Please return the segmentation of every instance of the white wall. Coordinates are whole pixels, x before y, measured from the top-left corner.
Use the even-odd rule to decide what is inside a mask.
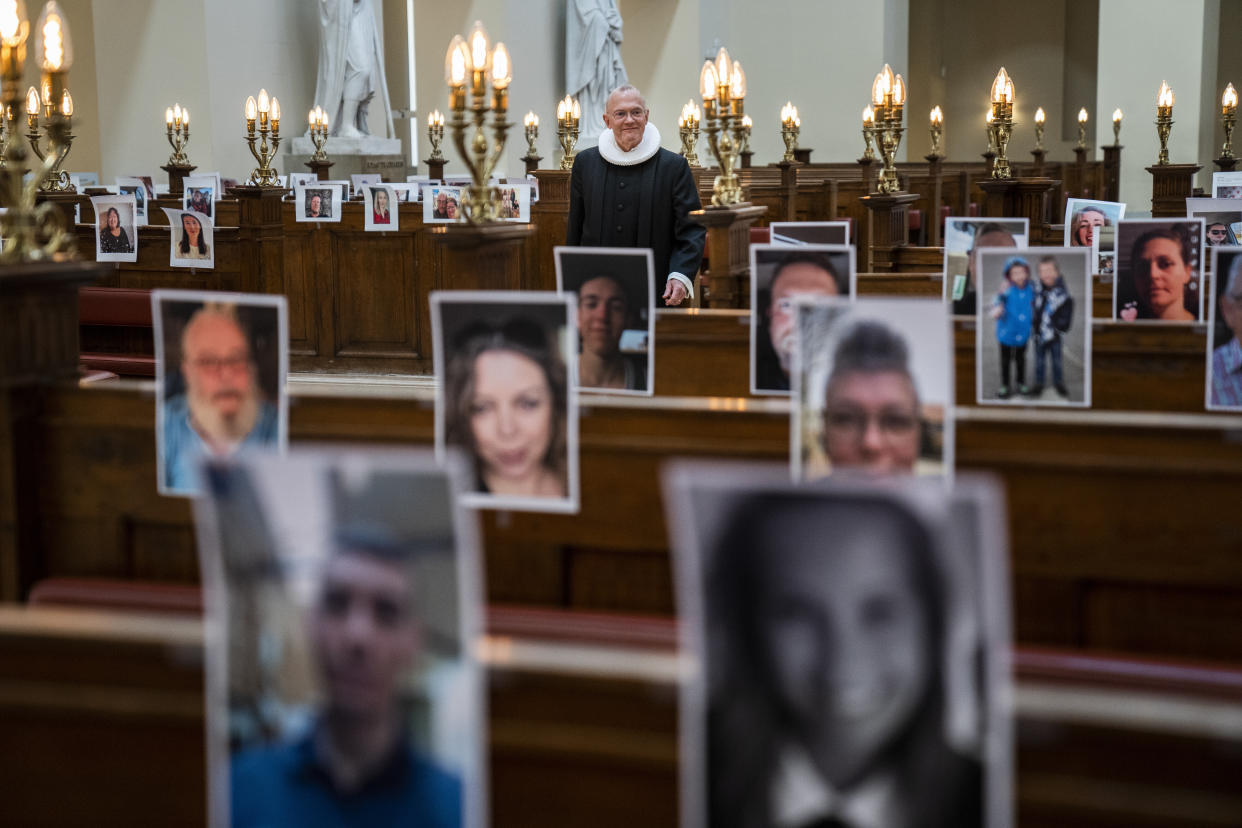
[[[1123,146],[1119,197],[1128,204],[1128,212],[1151,212],[1151,175],[1144,169],[1156,162],[1159,146],[1154,124],[1157,97],[1162,80],[1166,80],[1175,92],[1174,124],[1169,144],[1171,163],[1190,163],[1198,160],[1203,77],[1202,70],[1205,0],[1183,0],[1174,6],[1162,0],[1100,0],[1100,10],[1098,107],[1093,116],[1099,123],[1111,122],[1112,109],[1119,106],[1125,114],[1121,136]]]

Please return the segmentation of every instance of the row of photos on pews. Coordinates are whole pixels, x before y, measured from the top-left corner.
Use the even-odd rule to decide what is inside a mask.
[[[408,176],[406,183],[383,183],[379,174],[353,174],[350,180],[320,180],[313,174],[294,173],[281,177],[281,186],[289,186],[298,222],[341,222],[344,204],[355,194],[362,199],[365,231],[388,232],[399,230],[400,203],[419,203],[424,223],[451,223],[464,221],[461,204],[465,187],[471,182],[469,176],[447,176],[442,180],[433,180],[426,176]],[[224,193],[219,173],[185,176],[181,209],[163,208],[170,226],[170,267],[209,269],[214,267],[213,243],[215,208]],[[114,194],[91,196],[91,203],[97,220],[96,261],[137,262],[139,240],[138,227],[148,225],[148,206],[158,195],[150,176],[117,177]],[[499,194],[501,220],[529,223],[531,202],[538,200],[537,178],[495,180],[491,182]],[[90,186],[93,179],[74,174],[81,186]]]
[[[651,393],[654,280],[649,251],[557,249],[558,294],[445,292],[432,295],[437,383],[436,452],[355,450],[236,451],[249,445],[286,446],[286,311],[284,298],[160,291],[155,294],[161,491],[193,492],[207,608],[210,808],[212,826],[306,824],[349,815],[371,824],[486,825],[487,817],[480,535],[473,506],[573,510],[577,499],[575,386],[633,394]],[[1010,826],[1014,817],[1004,498],[992,482],[959,474],[952,488],[913,475],[835,477],[797,484],[783,465],[686,462],[665,469],[664,486],[681,626],[681,822],[688,826],[852,825]],[[795,395],[793,432],[795,477],[811,477],[830,465],[868,465],[869,441],[906,446],[885,454],[889,471],[951,465],[951,343],[947,303],[933,300],[855,300],[853,250],[845,244],[802,243],[810,235],[844,229],[773,226],[775,242],[752,250],[756,342],[770,350],[766,376]],[[1023,365],[1012,323],[1027,316],[1027,341],[1051,318],[1065,384],[1089,364],[1087,304],[1098,245],[1029,249],[1013,221],[1001,220],[1014,245],[969,255],[958,299],[975,289],[977,330],[1019,384]],[[978,241],[990,226],[951,226],[950,246]],[[1124,223],[1117,228],[1118,271],[1130,269]],[[1133,258],[1151,258],[1139,242],[1158,227],[1150,223],[1134,232]],[[1203,243],[1203,221],[1180,223]],[[1154,289],[1134,300],[1155,309]],[[817,411],[803,432],[800,409]]]

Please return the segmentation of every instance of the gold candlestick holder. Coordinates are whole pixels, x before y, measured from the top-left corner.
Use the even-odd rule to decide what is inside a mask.
[[[169,166],[188,166],[190,162],[185,152],[185,148],[190,138],[188,109],[183,109],[177,102],[173,108],[166,109],[166,135],[172,151],[168,162]]]
[[[329,124],[329,115],[318,104],[308,114],[309,136],[316,151],[311,155],[311,161],[318,164],[328,161],[328,156],[324,148],[328,140]]]
[[[700,135],[701,110],[691,101],[684,106],[679,119],[679,135],[681,142],[681,155],[686,158],[688,164],[693,167],[700,166],[697,150],[697,145]]]
[[[1232,137],[1236,124],[1236,119],[1238,100],[1238,96],[1233,84],[1229,82],[1222,96],[1222,124],[1225,138],[1222,150],[1222,159],[1229,160],[1235,157],[1232,145]]]
[[[512,80],[511,60],[505,46],[502,42],[489,49],[489,40],[481,22],[475,22],[468,44],[460,35],[454,37],[446,57],[446,73],[450,91],[451,128],[455,147],[472,176],[472,183],[466,187],[462,200],[462,211],[467,223],[478,225],[499,222],[499,190],[488,183],[503,151],[509,126],[507,121],[508,87]],[[485,127],[489,112],[492,116],[491,125],[492,137],[489,142]],[[470,81],[471,102],[467,107],[466,84],[468,76]]]
[[[245,106],[245,117],[247,125],[247,134],[245,138],[251,152],[259,166],[253,170],[249,178],[249,185],[261,188],[280,188],[279,176],[270,164],[275,157],[280,143],[279,126],[281,112],[278,100],[274,97],[270,99],[265,89],[261,89],[257,100],[252,96],[247,98]]]
[[[906,95],[905,81],[899,73],[895,75],[886,63],[873,82],[872,102],[875,118],[875,140],[883,162],[883,166],[877,184],[877,191],[882,194],[889,194],[901,191],[895,165],[895,158],[903,133],[903,112]]]
[[[943,133],[943,112],[937,104],[930,113],[929,121],[930,121],[929,129],[931,144],[931,150],[929,154],[938,158],[942,158],[943,154],[941,145]]]
[[[578,101],[568,95],[558,103],[557,116],[558,123],[557,134],[562,150],[561,170],[571,170],[576,156],[576,144],[579,138],[581,109]]]
[[[730,207],[744,202],[745,198],[736,171],[739,165],[743,139],[744,100],[746,93],[746,78],[740,62],[731,59],[726,49],[722,47],[718,52],[715,62],[706,60],[700,72],[700,89],[703,102],[704,131],[707,136],[707,142],[720,170],[714,181],[712,203],[713,207]]]
[[[443,163],[445,159],[442,153],[442,145],[445,121],[443,114],[437,108],[428,116],[428,129],[427,134],[429,143],[431,147],[431,152],[426,162],[430,164],[435,163]]]
[[[743,115],[741,125],[742,145],[738,155],[745,156],[753,153],[750,147],[750,140],[753,123],[749,115]]]
[[[1078,114],[1078,128],[1077,141],[1075,147],[1078,151],[1087,149],[1086,138],[1086,130],[1089,117],[1087,110],[1083,106]]]
[[[800,119],[797,109],[791,102],[787,102],[781,109],[781,135],[785,148],[782,163],[793,163],[795,159],[795,151],[797,147],[800,128]]]
[[[1012,177],[1011,167],[1006,152],[1012,131],[1013,122],[1014,86],[1005,69],[1001,67],[995,79],[991,91],[991,120],[989,125],[990,143],[997,154],[992,166],[991,178],[996,179],[1008,179]]]
[[[1156,124],[1160,148],[1158,156],[1157,165],[1161,166],[1169,164],[1168,141],[1173,123],[1172,113],[1174,102],[1174,96],[1173,92],[1166,82],[1162,82],[1162,86],[1158,96],[1158,100]]]
[[[22,101],[21,86],[26,58],[26,47],[30,26],[21,3],[0,9],[0,102],[3,106],[6,136],[3,168],[0,172],[0,197],[9,208],[0,219],[0,235],[4,240],[0,263],[8,264],[76,258],[74,239],[64,213],[51,201],[38,202],[38,194],[68,150],[59,144],[68,134],[67,116],[62,112],[49,122],[50,151],[41,156],[41,164],[33,170],[29,184],[23,181],[27,160],[26,146],[17,134],[16,112]],[[72,50],[67,23],[56,3],[50,3],[44,9],[36,29],[41,34],[36,43],[36,61],[44,71],[44,84],[50,90],[63,90],[64,79],[72,61]],[[39,94],[32,89],[36,96],[35,112],[29,115],[37,129]]]
[[[76,192],[67,173],[60,169],[71,148],[74,137],[71,130],[71,120],[73,112],[73,98],[65,87],[63,71],[49,71],[44,73],[41,92],[33,87],[28,90],[26,103],[28,122],[27,138],[34,154],[42,161],[51,162],[39,185],[40,192],[49,193]],[[42,109],[42,124],[39,118]]]
[[[875,136],[875,119],[874,112],[870,105],[867,105],[862,112],[862,135],[864,139],[864,152],[862,156],[859,160],[865,163],[873,162],[876,158],[873,147]]]
[[[1035,137],[1035,152],[1043,152],[1045,149],[1043,142],[1045,131],[1045,126],[1046,116],[1044,111],[1041,107],[1036,110],[1034,118],[1035,126],[1034,125]]]
[[[1112,125],[1114,137],[1113,147],[1120,147],[1119,137],[1122,124],[1123,115],[1121,110],[1118,107],[1113,114]]]

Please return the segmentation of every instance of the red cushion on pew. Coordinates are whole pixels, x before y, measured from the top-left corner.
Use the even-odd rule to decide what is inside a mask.
[[[202,592],[198,586],[182,584],[98,578],[53,577],[37,582],[31,589],[29,603],[33,605],[74,607],[107,610],[163,613],[188,616],[202,615],[203,610]]]
[[[86,287],[79,290],[79,323],[83,325],[102,325],[140,327],[152,327],[150,291],[141,289]]]
[[[917,231],[921,229],[922,225],[922,214],[920,209],[910,209],[908,214],[909,216],[909,229],[912,231]]]
[[[762,244],[770,242],[770,228],[766,227],[759,227],[753,226],[749,228],[749,242],[752,244]]]

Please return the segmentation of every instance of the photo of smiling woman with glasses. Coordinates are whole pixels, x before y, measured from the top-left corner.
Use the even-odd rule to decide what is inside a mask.
[[[949,321],[944,304],[933,300],[862,299],[850,304],[841,299],[803,299],[796,302],[796,361],[793,372],[795,401],[791,460],[795,479],[813,479],[844,468],[874,474],[941,474],[952,467],[951,392],[953,388]]]

